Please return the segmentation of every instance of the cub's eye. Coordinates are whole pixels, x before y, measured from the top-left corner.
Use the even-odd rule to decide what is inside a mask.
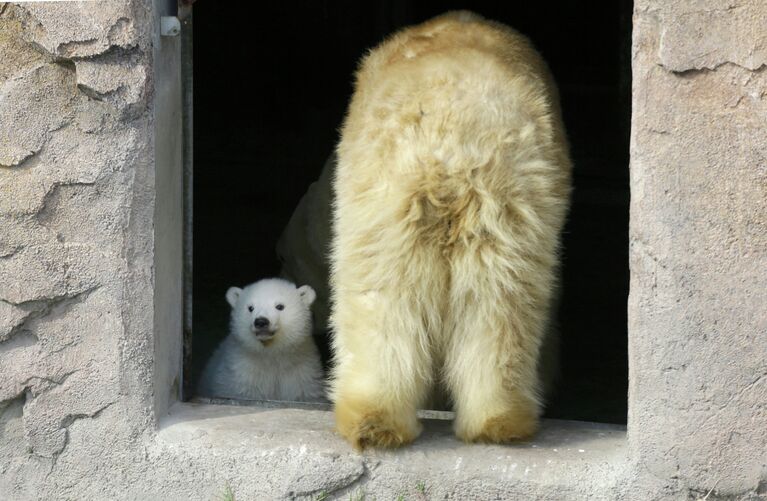
[[[253,312],[254,311],[254,307],[251,305],[252,306],[248,306],[248,310],[249,312]]]
[[[285,308],[283,304],[277,304],[276,307],[276,309],[280,311],[284,310],[284,308]]]

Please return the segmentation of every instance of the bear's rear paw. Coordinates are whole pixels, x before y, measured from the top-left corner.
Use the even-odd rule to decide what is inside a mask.
[[[534,409],[519,408],[485,419],[481,426],[474,427],[458,424],[456,428],[456,436],[466,442],[493,443],[506,443],[530,439],[537,432],[539,424],[537,414]]]
[[[412,442],[422,430],[413,412],[411,417],[404,411],[399,416],[372,406],[358,405],[351,405],[343,403],[337,403],[335,408],[337,429],[357,450],[363,450],[367,448],[396,448]]]

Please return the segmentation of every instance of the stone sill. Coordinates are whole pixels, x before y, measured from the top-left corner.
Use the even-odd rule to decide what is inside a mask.
[[[626,434],[623,426],[544,419],[542,429],[532,442],[512,446],[468,445],[455,439],[447,420],[424,420],[424,431],[415,444],[397,451],[367,451],[360,455],[333,432],[333,417],[330,411],[189,403],[176,403],[161,421],[156,443],[160,453],[171,454],[184,463],[195,462],[197,467],[234,462],[242,466],[232,473],[244,478],[227,478],[227,484],[248,490],[256,475],[264,491],[246,493],[238,499],[262,495],[286,498],[342,497],[346,499],[356,492],[364,493],[367,499],[394,499],[421,484],[426,486],[428,499],[486,497],[553,499],[616,499],[626,470]]]

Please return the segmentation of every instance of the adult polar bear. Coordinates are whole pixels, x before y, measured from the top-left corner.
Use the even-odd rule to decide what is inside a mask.
[[[395,447],[412,441],[421,430],[415,413],[437,381],[445,384],[456,412],[455,433],[465,441],[503,442],[530,437],[537,429],[540,410],[539,386],[536,368],[556,279],[559,238],[569,204],[571,166],[555,87],[544,62],[526,38],[509,28],[466,12],[450,13],[396,34],[366,55],[356,76],[356,87],[342,131],[334,186],[335,202],[331,271],[333,344],[336,362],[331,386],[338,431],[356,447]]]

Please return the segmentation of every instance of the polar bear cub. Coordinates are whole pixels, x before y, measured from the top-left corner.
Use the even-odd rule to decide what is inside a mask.
[[[315,299],[315,291],[309,286],[296,287],[293,283],[280,279],[263,279],[244,288],[230,287],[225,296],[231,307],[230,333],[219,346],[209,361],[201,378],[199,392],[207,396],[234,398],[297,401],[321,401],[325,398],[320,356],[312,337],[311,306]]]
[[[540,350],[556,288],[560,234],[569,205],[571,167],[556,89],[544,61],[526,38],[510,28],[467,12],[451,13],[395,34],[365,56],[356,75],[355,92],[342,130],[334,188],[334,226],[331,265],[333,347],[335,359],[332,389],[338,431],[356,447],[396,447],[414,440],[421,428],[416,413],[436,387],[447,390],[456,414],[454,429],[458,437],[469,442],[506,442],[529,437],[537,430],[542,401],[538,370]]]

